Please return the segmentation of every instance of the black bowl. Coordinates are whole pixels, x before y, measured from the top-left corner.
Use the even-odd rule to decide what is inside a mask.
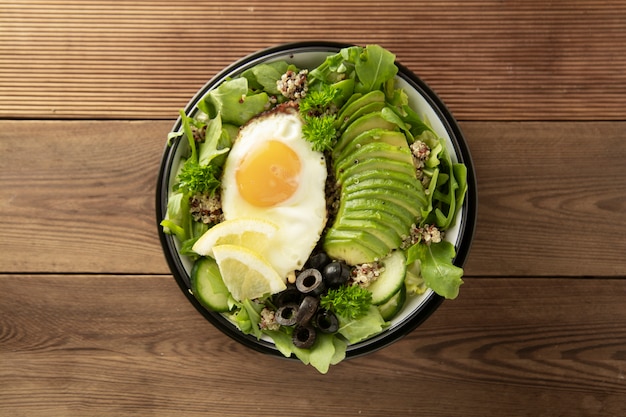
[[[446,239],[454,243],[456,250],[455,265],[462,267],[467,257],[474,234],[477,208],[476,180],[470,152],[456,120],[440,99],[422,80],[401,64],[396,62],[399,70],[397,77],[398,85],[406,90],[409,95],[411,106],[421,114],[425,114],[435,131],[446,140],[449,151],[454,161],[466,164],[468,191],[455,225],[446,232]],[[165,256],[176,281],[187,298],[204,317],[222,332],[244,345],[261,352],[283,357],[270,339],[257,340],[254,336],[244,334],[222,315],[208,310],[201,305],[190,292],[190,280],[191,262],[178,254],[179,245],[173,236],[164,233],[159,224],[167,212],[167,202],[172,180],[171,172],[178,157],[185,149],[186,141],[178,141],[171,145],[166,145],[159,172],[156,196],[156,214],[158,231]],[[320,64],[327,55],[336,53],[342,48],[353,45],[331,42],[300,42],[276,46],[256,52],[232,64],[219,73],[203,86],[190,101],[185,109],[186,114],[193,114],[199,101],[211,90],[220,85],[225,79],[235,77],[258,63],[279,60],[287,60],[302,68],[313,68]],[[408,302],[405,308],[385,331],[367,340],[348,346],[346,357],[354,357],[373,352],[394,342],[411,332],[432,314],[444,299],[429,289],[425,294]],[[171,130],[177,133],[181,128],[180,116]]]

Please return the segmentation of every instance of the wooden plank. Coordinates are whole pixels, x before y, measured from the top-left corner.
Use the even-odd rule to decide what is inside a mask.
[[[230,63],[257,50],[287,42],[322,39],[361,44],[377,43],[395,52],[399,60],[428,82],[461,120],[624,120],[626,113],[626,43],[618,41],[626,38],[626,4],[620,0],[549,2],[539,0],[507,2],[492,0],[449,2],[432,0],[423,2],[387,1],[382,8],[380,1],[325,1],[298,4],[297,10],[280,2],[255,1],[200,4],[195,1],[51,1],[3,1],[0,15],[0,118],[171,118],[207,80]]]
[[[468,279],[458,300],[445,302],[423,325],[398,342],[374,354],[342,362],[324,376],[298,363],[263,355],[241,346],[217,331],[194,310],[169,276],[33,275],[0,275],[0,414],[14,416],[195,415],[236,416],[263,415],[286,416],[317,416],[320,396],[332,415],[419,415],[422,411],[434,416],[462,415],[467,416],[504,415],[621,416],[626,410],[626,351],[625,310],[626,280],[609,279]]]
[[[37,121],[0,121],[0,227],[2,231],[0,272],[79,272],[168,273],[158,240],[154,198],[159,163],[171,122]],[[626,200],[626,157],[623,139],[626,126],[625,122],[521,123],[464,122],[462,126],[474,158],[478,180],[479,206],[475,239],[466,268],[467,275],[490,276],[626,276],[626,220],[624,216]]]

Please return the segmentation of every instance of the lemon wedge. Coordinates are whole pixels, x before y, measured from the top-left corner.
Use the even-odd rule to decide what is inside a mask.
[[[242,301],[246,299],[250,300],[277,293],[286,289],[286,284],[284,280],[264,258],[256,252],[243,246],[227,244],[222,244],[212,247],[212,253],[217,263],[224,283],[235,300]]]
[[[213,247],[220,245],[235,245],[244,247],[258,253],[263,253],[272,238],[278,229],[278,226],[268,221],[255,218],[237,218],[239,219],[227,220],[219,223],[208,230],[196,241],[192,248],[194,252],[200,255],[213,257]]]

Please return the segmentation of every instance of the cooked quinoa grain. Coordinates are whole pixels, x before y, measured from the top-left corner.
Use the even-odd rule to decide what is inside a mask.
[[[216,192],[214,195],[196,194],[190,198],[190,209],[192,216],[195,221],[200,221],[206,224],[218,223],[223,221],[223,215],[219,193]]]
[[[291,100],[296,100],[304,97],[308,90],[308,85],[307,78],[308,70],[302,70],[297,73],[291,70],[282,75],[281,79],[277,81],[277,86],[282,95]]]

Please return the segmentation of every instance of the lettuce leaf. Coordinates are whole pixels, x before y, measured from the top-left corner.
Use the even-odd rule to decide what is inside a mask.
[[[347,319],[338,314],[338,316],[340,327],[338,332],[343,336],[351,343],[356,343],[382,331],[386,324],[385,320],[382,317],[377,307],[372,305],[366,314],[358,319]]]
[[[450,242],[442,241],[441,242],[428,244],[422,243],[418,243],[410,247],[407,252],[407,264],[410,265],[414,262],[419,262],[419,272],[426,286],[430,288],[441,296],[447,299],[455,299],[458,295],[460,286],[463,284],[463,269],[454,265],[453,260],[456,255],[454,246]]]
[[[210,118],[214,118],[219,113],[221,113],[223,123],[230,123],[240,126],[244,124],[258,114],[267,109],[270,103],[268,94],[264,92],[253,94],[249,94],[248,81],[246,78],[240,77],[234,79],[225,81],[218,87],[210,92],[204,99],[204,109]]]
[[[282,331],[275,331],[265,330],[264,333],[271,337],[276,347],[285,357],[289,357],[293,354],[305,365],[310,365],[323,374],[327,373],[331,365],[335,365],[345,359],[347,346],[347,342],[343,339],[331,334],[318,333],[315,344],[312,349],[304,349],[298,348],[293,345],[292,338],[289,333]]]

